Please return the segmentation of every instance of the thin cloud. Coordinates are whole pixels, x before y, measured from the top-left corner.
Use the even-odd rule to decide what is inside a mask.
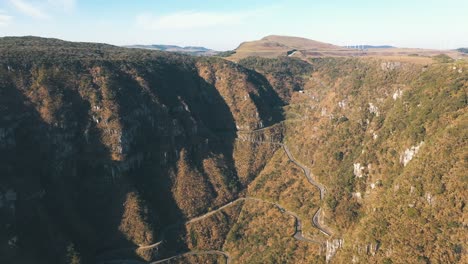
[[[194,29],[216,27],[242,24],[249,18],[254,16],[259,13],[254,11],[234,12],[206,12],[185,11],[181,12],[178,12],[161,16],[157,16],[147,13],[138,15],[136,19],[137,25],[145,29],[154,30],[179,30]]]
[[[10,0],[11,4],[20,12],[31,17],[38,19],[46,19],[50,18],[49,16],[38,7],[37,7],[26,1],[22,0]]]
[[[75,8],[77,0],[48,0],[47,1],[50,5],[58,7],[63,9],[67,11],[73,10]]]
[[[13,18],[13,17],[8,15],[4,12],[1,9],[0,12],[0,27],[8,26],[11,22]]]

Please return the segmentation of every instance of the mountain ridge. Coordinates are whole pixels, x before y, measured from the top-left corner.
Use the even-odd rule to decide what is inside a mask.
[[[156,50],[172,52],[187,54],[198,56],[212,56],[217,54],[220,52],[214,50],[199,46],[183,46],[185,47],[174,45],[150,44],[152,45],[128,45],[123,47],[128,48],[134,48],[145,49]]]

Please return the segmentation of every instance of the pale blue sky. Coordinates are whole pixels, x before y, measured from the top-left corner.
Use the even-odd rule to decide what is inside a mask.
[[[390,1],[348,0],[239,0],[232,1],[212,0],[28,0],[0,0],[0,36],[16,36],[31,35],[57,38],[74,41],[104,42],[118,45],[135,44],[160,44],[197,45],[220,50],[234,49],[243,41],[257,39],[271,34],[299,36],[340,45],[355,44],[385,44],[403,47],[412,47],[446,49],[468,46],[468,0],[394,0]]]

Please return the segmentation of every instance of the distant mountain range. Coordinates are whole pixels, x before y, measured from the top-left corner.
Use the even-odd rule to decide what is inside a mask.
[[[442,52],[439,50],[400,48],[389,45],[354,45],[340,46],[299,37],[284,36],[276,35],[271,35],[258,40],[243,42],[234,50],[228,51],[218,51],[198,46],[185,46],[153,44],[151,45],[129,45],[123,47],[128,48],[154,50],[187,54],[195,56],[212,56],[225,57],[229,60],[238,61],[241,59],[252,56],[268,58],[275,58],[281,56],[285,56],[301,58],[319,57],[362,56],[405,56],[417,54],[428,57],[435,56]],[[443,52],[450,55],[448,56],[454,57],[468,53],[468,48],[458,48],[460,49]]]
[[[371,45],[352,45],[350,46],[344,46],[347,48],[365,49],[381,49],[396,48],[395,46],[387,45],[375,45],[377,46]]]
[[[151,45],[134,45],[124,46],[127,48],[137,48],[142,49],[159,50],[164,51],[181,53],[193,55],[198,56],[210,56],[215,55],[220,52],[203,47],[192,46],[188,46],[184,47],[173,45],[164,45],[155,44]]]

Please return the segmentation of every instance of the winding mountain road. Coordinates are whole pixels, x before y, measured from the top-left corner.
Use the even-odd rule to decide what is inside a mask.
[[[164,259],[151,262],[149,263],[154,264],[156,264],[161,263],[172,260],[178,258],[191,255],[220,255],[225,257],[226,259],[226,264],[229,264],[230,262],[230,256],[227,252],[216,250],[209,250],[207,251],[192,251],[180,254]]]
[[[286,209],[279,204],[253,197],[245,197],[243,198],[239,198],[210,212],[185,222],[187,224],[202,220],[240,201],[254,201],[268,203],[274,205],[283,212],[294,217],[296,230],[293,236],[296,240],[303,241],[319,244],[322,248],[324,242],[305,237],[302,232],[302,222],[299,216],[295,213]],[[302,169],[309,183],[319,189],[320,195],[320,200],[323,200],[327,189],[312,178],[310,169],[296,160],[293,156],[288,147],[283,143],[268,141],[264,141],[252,140],[247,137],[242,137],[240,134],[238,140],[264,144],[274,144],[283,147],[284,150],[290,161]],[[228,264],[230,260],[230,257],[228,253],[221,251],[189,251],[191,252],[184,253],[165,259],[154,262],[152,264],[160,263],[179,257],[186,255],[209,254],[212,252],[211,254],[221,254],[225,256]],[[321,212],[321,208],[319,208],[312,218],[312,222],[319,231],[328,236],[332,235],[331,231],[321,225],[320,220]],[[162,243],[163,239],[160,241],[150,246],[140,247],[140,249],[147,249],[155,247]],[[267,129],[269,127],[256,130],[254,131],[256,132]],[[164,229],[166,231],[175,226]],[[163,230],[162,237],[164,237],[164,232]]]
[[[283,147],[289,159],[295,164],[302,169],[308,181],[313,185],[319,189],[320,193],[320,199],[323,201],[326,190],[324,186],[316,182],[311,176],[311,174],[310,169],[298,162],[292,155],[288,147],[284,144],[282,144]]]
[[[140,245],[136,250],[148,250],[159,247],[165,240],[165,233],[169,230],[178,226],[189,224],[202,220],[215,214],[241,201],[253,201],[267,203],[275,206],[282,212],[295,218],[295,232],[293,236],[296,240],[315,243],[323,247],[324,245],[323,241],[316,240],[304,236],[302,232],[302,221],[299,216],[295,213],[286,209],[277,203],[253,197],[242,197],[228,203],[214,210],[184,222],[179,222],[165,227],[161,232],[161,240],[151,245]],[[311,175],[310,169],[296,160],[290,151],[287,145],[279,142],[254,140],[242,134],[248,133],[245,131],[239,131],[237,140],[263,144],[271,144],[281,146],[291,162],[302,169],[309,183],[318,189],[320,193],[320,200],[323,200],[327,189],[322,185],[315,181]],[[226,252],[218,250],[211,250],[203,251],[196,250],[183,253],[167,258],[151,262],[151,264],[156,264],[161,263],[185,256],[192,255],[207,255],[211,254],[224,256],[226,259],[226,263],[230,263],[231,256]],[[327,236],[332,236],[332,232],[322,226],[321,221],[322,210],[320,207],[312,218],[312,222],[318,230]],[[251,131],[247,132],[249,133],[259,132],[273,127],[271,126]]]
[[[331,231],[330,231],[322,226],[320,223],[321,209],[320,207],[314,215],[312,219],[314,225],[324,234],[328,236],[330,236],[332,235]]]
[[[301,122],[307,119],[306,115],[305,117],[304,115],[303,117],[295,119],[291,119],[285,120],[280,121],[272,125],[260,128],[258,128],[251,130],[238,130],[235,132],[242,133],[249,133],[265,131],[277,126],[280,126],[286,123],[299,122]],[[303,105],[308,105],[309,107],[309,104],[305,104]],[[298,113],[297,115],[299,115]]]
[[[164,237],[165,233],[169,230],[179,225],[183,225],[193,223],[202,220],[215,214],[239,202],[244,201],[252,201],[270,204],[276,207],[282,212],[291,216],[295,219],[295,232],[293,235],[294,238],[300,241],[310,242],[317,244],[322,247],[324,244],[323,242],[309,238],[304,235],[302,231],[302,221],[300,217],[294,212],[288,210],[284,208],[284,207],[277,203],[262,199],[253,197],[242,197],[228,203],[214,210],[200,216],[191,219],[185,222],[181,223],[177,223],[167,227],[163,229],[161,237]],[[153,264],[161,263],[177,258],[189,255],[204,255],[211,254],[222,255],[226,257],[226,263],[230,263],[230,255],[226,252],[218,250],[209,250],[205,251],[192,251],[183,253],[164,259],[151,262]],[[137,249],[149,249],[154,248],[160,245],[165,240],[161,238],[161,241],[151,245],[141,246]]]
[[[319,189],[320,195],[320,200],[324,201],[323,200],[326,192],[326,188],[322,185],[315,181],[311,175],[310,169],[296,160],[293,156],[286,144],[277,142],[259,141],[255,140],[251,140],[246,137],[241,136],[238,140],[253,142],[253,143],[274,144],[282,146],[290,161],[302,169],[309,183]],[[321,231],[324,235],[331,236],[333,233],[326,228],[320,223],[321,218],[320,217],[322,212],[320,207],[311,219],[315,227]]]
[[[294,212],[290,211],[286,209],[281,205],[277,203],[262,199],[254,197],[242,197],[228,203],[218,208],[207,213],[191,219],[185,222],[181,222],[170,225],[163,229],[161,233],[161,240],[155,243],[150,245],[142,246],[138,247],[139,250],[144,249],[151,249],[159,246],[164,241],[165,233],[169,230],[178,226],[184,225],[196,222],[207,218],[233,205],[242,201],[252,201],[270,204],[274,206],[284,213],[289,215],[295,218],[296,224],[296,230],[293,236],[299,240],[308,241],[320,244],[323,244],[316,240],[310,239],[305,237],[302,233],[302,222],[299,216]]]

